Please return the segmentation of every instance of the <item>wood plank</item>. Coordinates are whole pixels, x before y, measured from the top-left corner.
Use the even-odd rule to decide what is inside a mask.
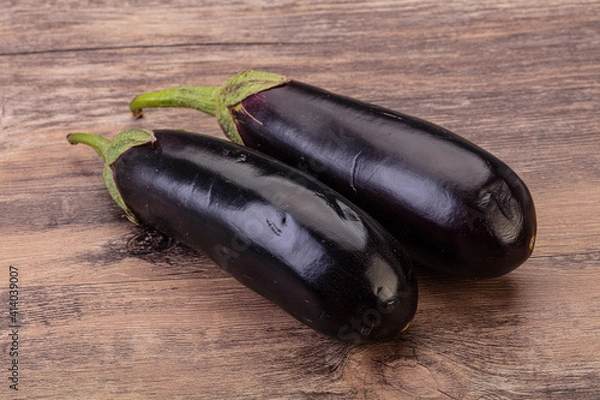
[[[596,399],[600,380],[600,212],[600,112],[600,31],[597,1],[443,2],[405,0],[273,2],[250,0],[235,2],[150,1],[52,2],[47,5],[25,0],[4,3],[0,19],[0,283],[0,350],[0,398],[29,399],[113,398],[236,399],[391,399],[404,398],[457,399]],[[486,281],[464,281],[419,270],[420,302],[417,317],[407,332],[391,342],[354,346],[320,336],[235,281],[202,255],[127,222],[105,191],[100,178],[101,162],[89,148],[68,146],[65,134],[81,130],[111,136],[130,127],[174,127],[222,136],[214,120],[191,110],[148,110],[144,119],[132,120],[126,105],[136,93],[178,85],[219,84],[236,72],[249,68],[280,72],[300,80],[427,119],[456,131],[507,161],[528,183],[538,207],[539,236],[533,258],[508,276]],[[9,349],[9,265],[19,268],[19,339],[20,391],[8,389]]]

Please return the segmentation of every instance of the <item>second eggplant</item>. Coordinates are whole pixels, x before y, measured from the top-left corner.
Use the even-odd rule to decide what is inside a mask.
[[[536,235],[536,214],[531,194],[525,184],[509,166],[491,154],[465,139],[441,127],[421,119],[329,92],[276,74],[253,71],[248,71],[235,76],[220,87],[199,86],[169,89],[136,97],[130,106],[135,115],[140,115],[144,107],[189,107],[214,115],[227,136],[233,141],[255,149],[306,171],[342,194],[373,216],[399,240],[416,262],[447,274],[478,278],[487,278],[506,274],[525,262],[532,253]]]
[[[410,259],[390,234],[364,212],[316,179],[262,154],[221,139],[180,131],[129,130],[121,133],[111,142],[99,136],[81,133],[69,135],[69,142],[88,144],[105,160],[104,181],[113,198],[133,221],[155,228],[193,248],[201,251],[245,285],[278,305],[300,321],[320,332],[346,341],[361,342],[390,338],[406,328],[415,314],[417,305],[417,286]]]

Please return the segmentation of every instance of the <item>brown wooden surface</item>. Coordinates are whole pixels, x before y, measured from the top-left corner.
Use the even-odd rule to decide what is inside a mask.
[[[216,1],[62,1],[0,0],[0,351],[0,398],[10,399],[521,399],[599,399],[600,393],[600,5],[597,0],[459,1]],[[89,148],[68,146],[65,134],[81,130],[110,136],[130,127],[181,128],[222,136],[214,120],[189,110],[149,110],[143,120],[132,120],[126,105],[136,93],[177,85],[219,84],[235,73],[247,69],[265,69],[430,120],[451,129],[501,157],[521,175],[533,193],[538,210],[539,237],[533,258],[506,277],[478,282],[450,279],[420,271],[420,306],[411,329],[393,342],[355,347],[318,335],[235,281],[201,255],[163,241],[126,221],[106,193],[100,178],[101,162]],[[19,268],[19,391],[10,390],[9,268]]]

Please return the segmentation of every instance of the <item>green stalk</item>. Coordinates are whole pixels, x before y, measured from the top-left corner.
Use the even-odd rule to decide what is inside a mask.
[[[136,118],[143,117],[143,108],[170,107],[181,107],[194,109],[216,117],[221,128],[227,137],[235,143],[244,144],[229,110],[247,98],[260,92],[288,83],[290,79],[278,74],[258,71],[245,71],[229,79],[224,85],[219,87],[209,86],[192,86],[166,89],[161,91],[141,94],[134,98],[130,104],[131,111]]]
[[[106,162],[107,159],[108,149],[110,147],[111,141],[103,137],[86,133],[72,133],[67,135],[67,139],[70,144],[84,144],[89,146],[93,148],[102,159]]]
[[[100,157],[104,160],[105,164],[103,172],[103,178],[110,195],[120,208],[124,210],[127,218],[135,224],[139,224],[139,221],[132,211],[127,207],[118,190],[113,175],[111,166],[121,155],[133,147],[155,142],[156,140],[153,131],[134,129],[122,132],[112,141],[100,136],[87,133],[74,133],[67,135],[68,142],[72,144],[84,144],[93,148]]]
[[[145,93],[137,96],[130,104],[130,108],[135,117],[139,118],[143,116],[143,108],[172,107],[179,107],[195,109],[213,116],[216,116],[216,111],[215,96],[220,88],[208,86],[191,86],[185,87],[171,88],[155,92]]]

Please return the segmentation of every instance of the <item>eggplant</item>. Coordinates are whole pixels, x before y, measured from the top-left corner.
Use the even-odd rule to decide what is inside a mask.
[[[112,141],[96,135],[77,133],[67,136],[70,144],[82,143],[92,146],[105,161],[104,179],[111,196],[132,221],[155,229],[194,249],[201,251],[240,282],[271,301],[300,321],[321,333],[356,343],[387,339],[406,329],[416,312],[418,297],[417,283],[410,258],[393,237],[367,214],[321,182],[272,158],[222,139],[183,131],[157,130],[130,130],[121,133]]]
[[[135,116],[141,116],[143,107],[184,107],[193,108],[215,116],[227,137],[235,142],[257,150],[311,174],[346,197],[380,222],[404,247],[415,262],[445,274],[475,278],[490,278],[506,274],[525,262],[532,253],[536,235],[536,215],[532,196],[526,185],[509,166],[485,150],[446,129],[421,119],[346,97],[272,73],[247,71],[232,78],[221,87],[196,86],[170,89],[139,95],[129,105]]]

